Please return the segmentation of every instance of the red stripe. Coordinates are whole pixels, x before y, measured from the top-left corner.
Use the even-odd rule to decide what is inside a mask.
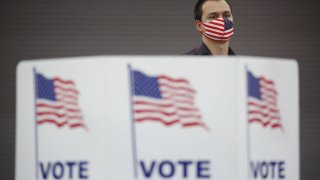
[[[281,120],[275,117],[266,119],[264,119],[264,122],[261,118],[257,117],[253,117],[255,118],[249,118],[249,122],[254,121],[257,119],[258,119],[265,123],[271,123],[272,121],[276,121],[274,123],[278,122]]]
[[[134,112],[138,114],[141,113],[158,113],[169,117],[172,116],[177,115],[177,113],[175,112],[171,112],[169,113],[164,111],[158,110],[135,110]],[[180,115],[179,113],[179,117],[182,118],[196,118],[200,119],[203,117],[200,115],[196,115],[192,114],[186,115]]]
[[[65,99],[59,99],[61,98],[57,99],[57,102],[63,103],[67,105],[79,106],[78,105],[78,103],[73,101],[69,101]]]
[[[205,24],[209,26],[212,25],[211,24],[215,26],[221,27],[224,31],[225,26],[222,24],[215,22],[208,22],[208,23],[208,24],[207,24]],[[208,25],[209,23],[210,24],[210,25],[209,25]]]
[[[55,116],[59,118],[68,117],[73,117],[76,118],[74,117],[81,118],[83,117],[81,116],[68,116],[68,115],[64,113],[65,114],[61,114],[53,112],[38,112],[37,115],[40,116],[47,115],[51,115]]]
[[[182,87],[176,87],[163,83],[159,83],[160,87],[161,86],[175,90],[183,90],[193,94],[197,92],[196,91],[190,88]]]
[[[277,106],[277,102],[275,100],[269,99],[264,99],[263,97],[263,101],[270,105]]]
[[[256,106],[262,109],[266,109],[267,107],[267,105],[263,105],[256,103],[252,101],[249,101],[248,104],[250,106]]]
[[[257,111],[251,110],[250,109],[249,114],[258,114],[263,116],[264,117],[269,117],[271,119],[280,120],[280,117],[276,116],[270,116],[270,114],[268,113],[262,113],[261,111]]]
[[[185,83],[189,84],[189,81],[185,79],[174,79],[165,75],[162,75],[158,76],[158,79],[164,79],[172,82],[179,83]]]
[[[45,120],[37,121],[38,126],[39,125],[48,124],[46,123],[51,124],[53,124],[60,128],[66,125],[67,125],[68,121],[64,121],[60,123],[55,120],[51,119],[47,119]]]
[[[85,128],[83,129],[88,130],[86,126],[82,123],[74,123],[76,124],[72,124],[69,126],[71,129],[80,128]]]
[[[231,37],[221,37],[212,35],[205,33],[205,35],[213,38],[218,39],[226,40],[230,38]]]
[[[184,104],[190,105],[194,105],[193,101],[181,100],[175,100],[174,99],[175,103]]]
[[[191,108],[181,107],[177,107],[178,110],[183,111],[187,111],[196,112],[199,110],[196,108]]]
[[[258,79],[268,84],[270,84],[274,85],[274,82],[271,80],[266,79],[266,78],[262,76]]]
[[[175,124],[181,122],[177,119],[178,120],[175,120],[168,122],[162,119],[163,118],[153,117],[145,117],[143,118],[138,118],[137,117],[136,122],[151,121],[154,121],[159,122],[165,125],[166,126],[171,126]]]
[[[270,101],[270,99],[261,99],[263,100],[259,100],[266,104],[269,109],[270,107],[271,106],[277,107],[277,103],[274,101]],[[258,105],[257,103],[257,106],[266,106],[264,105]],[[248,100],[253,103],[255,103],[251,100]]]
[[[58,100],[56,101],[66,104],[74,104],[76,107],[78,103],[78,100],[76,99],[63,98],[62,96],[58,96],[56,99]]]
[[[37,122],[38,125],[49,124],[53,124],[57,126],[58,128],[62,128],[62,127],[67,125],[68,121],[65,121],[60,123],[55,120],[51,119],[46,119],[48,120],[42,120]],[[72,129],[79,128],[83,128],[87,130],[86,126],[82,123],[73,123],[75,124],[71,124],[68,126]]]
[[[262,98],[265,100],[273,100],[271,101],[276,103],[277,99],[278,98],[272,95],[262,94]]]
[[[55,109],[63,109],[64,107],[65,106],[59,105],[60,106],[51,105],[43,103],[37,103],[37,107],[43,107]]]
[[[183,126],[184,127],[199,126],[203,126],[203,123],[201,122],[191,122],[187,123],[184,123]]]
[[[252,102],[247,103],[250,105],[248,106],[253,106],[254,107],[255,106],[263,110],[268,110],[273,113],[279,113],[279,110],[274,108],[271,108],[266,105],[260,105],[256,103]]]
[[[164,108],[173,107],[174,107],[174,105],[170,103],[171,104],[163,104],[151,102],[149,102],[141,100],[135,100],[134,103],[136,105],[148,105],[160,107]]]
[[[69,95],[62,95],[58,94],[60,95],[56,95],[59,96],[59,99],[63,99],[68,98],[69,99],[78,100],[78,97],[77,96]]]
[[[263,92],[264,91],[275,93],[273,94],[277,95],[278,93],[274,88],[270,88],[265,86],[262,84],[261,83],[261,87],[263,90],[262,92],[264,93],[265,93],[267,92]]]
[[[58,77],[53,78],[54,81],[57,81],[63,84],[74,85],[74,82],[70,80],[64,80]]]
[[[55,109],[59,110],[64,109],[69,112],[82,112],[78,109],[66,108],[63,106],[58,106],[50,105],[42,103],[37,103],[37,107],[42,107]]]
[[[206,27],[205,30],[208,30],[208,28],[213,29],[220,31],[225,31],[224,28],[217,27],[215,26],[211,26],[206,24],[202,24]]]
[[[82,112],[78,109],[74,109],[66,108],[66,111],[69,112],[73,112],[73,113],[77,112],[81,113]]]
[[[279,128],[282,128],[282,125],[278,123],[274,124],[271,126],[273,129]]]
[[[181,97],[191,99],[189,100],[193,100],[194,96],[186,93],[176,93],[172,91],[170,91],[162,90],[162,92],[161,90],[162,94],[170,95],[166,98],[168,98]]]
[[[70,92],[74,93],[78,95],[79,93],[80,92],[73,88],[65,88],[58,85],[55,85],[55,88],[60,90],[63,91]]]
[[[173,103],[185,104],[190,105],[194,105],[193,100],[187,100],[183,99],[185,100],[178,99],[174,99],[174,96],[170,96],[168,97],[164,97],[164,99],[169,100],[171,100],[175,102]]]
[[[269,125],[270,123],[270,121],[264,122],[262,122],[264,121],[259,118],[253,118],[255,119],[251,119],[250,118],[249,123],[259,123],[265,127]]]
[[[201,126],[202,127],[208,131],[210,130],[204,123],[200,122],[193,122],[191,123],[187,123],[183,124],[184,129],[185,128],[197,126]]]
[[[264,126],[262,127],[265,127],[269,125],[272,126],[270,127],[274,129],[278,128],[282,128],[282,125],[279,123],[277,123],[271,124],[271,121],[265,122],[264,123],[261,119],[257,118],[253,118],[255,119],[251,119],[250,118],[249,123],[258,123],[262,125]]]
[[[205,30],[214,34],[222,35],[223,36],[227,36],[227,34],[229,38],[230,34],[231,36],[234,31],[233,30],[229,32],[225,33],[226,32],[221,33],[214,31],[206,29],[208,30]]]
[[[218,34],[218,33],[213,32],[213,36],[212,34],[205,33],[207,34],[214,37],[225,39],[229,38],[233,35],[233,31],[232,31],[229,33],[223,34],[223,36],[215,35]]]
[[[176,115],[176,112],[173,112],[169,113],[164,111],[156,110],[135,110],[135,113],[157,113],[162,114],[166,116],[172,116]]]
[[[261,91],[261,95],[264,96],[269,96],[271,98],[276,99],[277,97],[277,93],[276,95],[277,92],[273,90],[269,89],[266,89],[262,87]]]

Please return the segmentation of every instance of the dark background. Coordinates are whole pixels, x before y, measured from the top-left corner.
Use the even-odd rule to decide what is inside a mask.
[[[13,0],[9,1],[1,1],[0,8],[0,97],[0,178],[4,180],[14,179],[15,131],[15,69],[18,61],[25,59],[32,59],[56,57],[98,55],[174,55],[183,53],[200,44],[199,36],[193,26],[193,17],[192,13],[195,0],[123,0],[113,1],[109,0],[99,1],[86,0],[18,1]],[[319,131],[320,125],[320,95],[319,91],[320,63],[318,55],[320,24],[319,0],[291,0],[287,1],[271,0],[264,1],[250,0],[240,1],[232,0],[236,27],[236,34],[232,40],[232,47],[239,55],[246,55],[293,58],[298,60],[300,72],[300,104],[301,112],[300,137],[301,179],[311,180],[320,178],[320,135]]]

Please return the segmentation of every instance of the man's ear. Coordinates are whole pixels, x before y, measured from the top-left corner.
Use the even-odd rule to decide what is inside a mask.
[[[198,20],[196,20],[195,23],[195,28],[196,28],[198,32],[203,32],[204,30],[202,26],[200,21]]]

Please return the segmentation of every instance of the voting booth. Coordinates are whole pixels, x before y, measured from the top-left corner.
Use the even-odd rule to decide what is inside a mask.
[[[191,180],[202,179],[231,180],[266,179],[276,179],[299,180],[299,112],[298,67],[296,61],[286,59],[247,57],[147,56],[95,56],[21,61],[17,67],[16,152],[15,180],[73,179],[108,180],[134,180],[187,179]]]

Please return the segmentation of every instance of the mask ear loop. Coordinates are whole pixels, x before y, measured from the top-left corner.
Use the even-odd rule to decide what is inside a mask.
[[[196,27],[197,26],[197,22],[199,22],[201,26],[200,27],[201,31],[198,30],[200,29],[197,28],[198,32],[202,32],[200,33],[204,34],[205,30],[206,30],[203,24],[200,20],[195,20]]]

